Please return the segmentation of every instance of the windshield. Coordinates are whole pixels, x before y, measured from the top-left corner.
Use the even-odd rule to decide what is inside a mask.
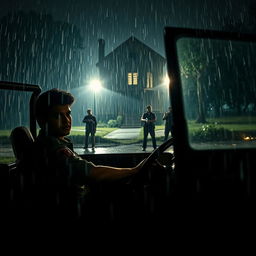
[[[66,0],[39,1],[21,0],[1,2],[0,19],[0,62],[0,80],[4,81],[40,85],[42,92],[54,88],[70,91],[76,99],[72,107],[73,125],[69,136],[73,141],[75,150],[80,154],[141,152],[142,147],[149,152],[172,136],[171,129],[166,137],[165,130],[167,121],[164,117],[171,105],[169,92],[163,34],[165,26],[244,30],[255,30],[255,4],[251,1],[231,1],[179,0],[175,1],[165,0],[132,0],[128,1],[98,0],[76,1]],[[253,46],[240,50],[242,46],[226,44],[222,46],[207,41],[208,42],[198,42],[208,62],[215,59],[202,76],[206,98],[204,99],[205,119],[210,122],[205,124],[204,128],[194,125],[196,105],[186,109],[189,131],[193,133],[195,129],[208,129],[209,125],[214,126],[224,125],[222,117],[235,118],[239,121],[235,127],[231,127],[233,136],[238,135],[232,130],[241,127],[241,141],[253,140],[256,134],[245,132],[255,124],[255,79],[252,74],[254,59],[250,57]],[[5,148],[10,149],[8,136],[14,127],[24,125],[28,127],[29,99],[25,93],[3,91],[0,95],[1,102],[0,117],[0,144],[2,152]],[[184,70],[183,81],[188,89],[184,89],[187,107],[190,103],[196,104],[195,78],[187,77]],[[148,130],[147,147],[143,144],[145,132],[144,127],[148,105],[151,105],[151,110],[154,114],[154,129],[156,142],[152,141],[151,130]],[[85,117],[89,108],[96,119],[95,142],[93,146],[91,133],[86,146],[86,133],[90,128],[86,127]],[[235,54],[238,50],[243,57],[239,65],[229,66],[236,59]],[[220,59],[221,55],[229,57],[229,62]],[[227,119],[226,125],[230,125],[234,119]],[[247,91],[242,97],[238,97],[241,91]],[[248,73],[250,82],[243,79]],[[196,137],[190,138],[193,144]],[[180,43],[184,47],[185,40]],[[224,75],[224,69],[229,71]],[[221,82],[224,78],[225,84]]]

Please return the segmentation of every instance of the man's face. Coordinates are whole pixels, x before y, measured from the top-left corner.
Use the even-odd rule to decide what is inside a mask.
[[[152,108],[151,107],[147,107],[147,111],[150,112],[151,112]]]
[[[58,137],[63,137],[69,134],[71,129],[72,123],[72,119],[70,105],[55,105],[57,106],[53,106],[48,116],[48,130],[50,134],[55,136]]]

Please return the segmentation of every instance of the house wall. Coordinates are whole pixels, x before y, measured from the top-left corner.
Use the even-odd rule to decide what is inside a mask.
[[[160,117],[166,111],[166,107],[163,103],[163,101],[166,97],[166,92],[161,85],[164,73],[165,60],[152,53],[142,45],[136,45],[128,44],[127,47],[121,48],[109,57],[107,61],[105,60],[98,66],[99,70],[99,74],[107,93],[102,98],[103,106],[107,104],[112,107],[104,107],[104,113],[102,110],[102,119],[111,116],[114,120],[119,115],[123,116],[125,125],[131,124],[134,126],[140,126],[140,118],[143,112],[145,112],[145,108],[148,104],[152,105],[154,110]],[[130,72],[138,72],[138,85],[128,85],[127,74]],[[147,89],[147,72],[151,72],[153,75],[153,81],[154,89]]]

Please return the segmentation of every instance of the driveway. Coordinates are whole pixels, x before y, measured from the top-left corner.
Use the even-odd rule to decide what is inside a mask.
[[[104,138],[113,139],[118,139],[122,140],[123,139],[135,139],[139,136],[141,128],[122,128],[115,130],[112,132],[111,132],[105,136],[104,137]]]
[[[125,140],[130,139],[134,139],[138,138],[140,134],[141,128],[120,128],[110,133],[105,136],[104,137],[104,138],[113,139],[118,139],[122,140],[123,139]],[[156,137],[164,136],[164,130],[158,130],[154,133],[156,133]],[[150,138],[150,133],[148,137]]]

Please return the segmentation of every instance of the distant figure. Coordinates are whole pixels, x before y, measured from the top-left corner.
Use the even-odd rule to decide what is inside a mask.
[[[92,110],[90,109],[87,110],[87,115],[84,117],[83,122],[86,123],[85,130],[85,147],[83,148],[87,149],[88,147],[88,143],[90,133],[91,135],[91,139],[92,147],[93,151],[95,147],[95,137],[97,122],[96,118],[93,114],[92,116]]]
[[[156,149],[157,145],[156,147],[155,130],[155,125],[156,117],[155,113],[152,112],[152,107],[153,106],[149,105],[145,108],[147,108],[147,112],[146,112],[142,115],[141,120],[143,122],[144,132],[144,137],[143,142],[142,151],[145,151],[147,146],[147,141],[148,133],[150,133],[152,140],[153,148]]]
[[[167,138],[168,140],[169,132],[171,132],[171,136],[173,136],[173,122],[172,109],[173,108],[169,107],[169,111],[164,114],[163,119],[164,121],[165,119],[165,128],[164,135],[165,135],[164,139],[166,142]]]

